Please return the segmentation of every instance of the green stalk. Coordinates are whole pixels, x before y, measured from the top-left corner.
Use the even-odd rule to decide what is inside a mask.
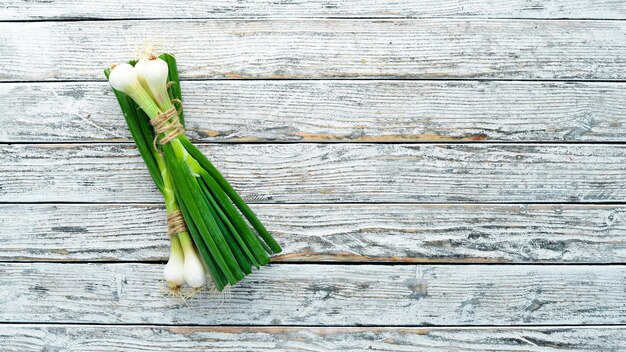
[[[203,182],[199,182],[205,201],[208,203],[211,214],[215,219],[218,225],[237,261],[242,271],[246,274],[251,274],[250,263],[240,246],[241,242],[236,241],[235,237],[239,237],[236,232],[231,232],[229,227],[225,223],[223,218],[219,215],[220,210],[215,201]]]
[[[232,253],[228,247],[215,222],[209,215],[209,211],[199,192],[197,182],[186,166],[178,164],[180,162],[175,153],[173,144],[176,142],[175,140],[163,146],[163,149],[168,166],[172,171],[174,177],[178,183],[176,187],[180,192],[182,201],[188,209],[191,219],[197,226],[210,252],[231,284],[238,282],[244,276],[239,267]]]
[[[187,151],[215,180],[223,190],[235,204],[252,225],[274,253],[280,253],[282,250],[279,244],[277,243],[245,202],[211,162],[189,141],[187,137],[183,135],[178,138]]]
[[[143,159],[154,182],[158,189],[162,192],[163,186],[163,181],[161,176],[161,172],[154,157],[153,148],[150,148],[146,142],[145,137],[139,124],[140,119],[138,115],[139,112],[136,104],[122,92],[116,90],[112,88],[122,111],[132,137],[136,144],[139,152]],[[104,71],[107,78],[108,78],[111,70],[108,68]]]
[[[159,57],[167,63],[168,67],[168,81],[173,83],[168,90],[169,96],[170,94],[170,99],[177,99],[182,101],[182,96],[177,68],[176,61],[174,57],[169,54],[165,53],[159,56]],[[181,123],[184,127],[184,111],[181,109],[178,115]]]
[[[211,255],[201,235],[193,222],[194,221],[187,221],[192,218],[184,205],[184,203],[180,203],[180,208],[195,245],[203,259],[206,265],[210,275],[216,287],[221,292],[227,283],[228,283],[226,278]],[[175,191],[177,199],[181,198],[175,187]]]
[[[212,204],[215,208],[220,218],[228,228],[230,232],[236,240],[240,247],[245,253],[247,257],[257,269],[261,266],[260,262],[270,261],[263,248],[259,244],[259,240],[251,232],[244,222],[244,231],[240,232],[247,232],[245,235],[247,242],[239,235],[238,229],[234,226],[229,217],[224,211],[224,208],[220,200],[216,200],[214,195],[211,192],[211,186],[208,185],[205,180],[205,175],[201,175],[203,180],[204,188],[210,198]],[[254,251],[258,251],[260,254],[260,260],[256,255],[249,247],[252,247]],[[246,236],[249,232],[250,237]]]
[[[251,260],[259,263],[263,266],[269,262],[269,258],[263,246],[265,244],[256,236],[252,232],[237,210],[233,205],[230,200],[221,188],[209,174],[200,165],[196,160],[192,158],[186,159],[188,168],[194,173],[200,176],[214,197],[218,199],[219,208],[228,215],[230,220],[236,228],[237,239],[245,249]],[[246,241],[245,243],[237,233],[241,233],[244,237]],[[248,246],[252,249],[253,253],[250,253]],[[271,251],[268,247],[267,252]]]
[[[217,289],[221,292],[226,285],[227,280],[221,270],[219,270],[214,258],[212,258],[202,237],[198,231],[188,211],[183,205],[176,202],[176,199],[181,199],[181,197],[176,191],[176,189],[171,182],[165,182],[170,186],[165,188],[172,191],[170,193],[174,198],[177,210],[179,206],[191,235],[190,241],[188,232],[184,234],[185,238],[180,241],[190,245],[192,239],[201,256]],[[138,111],[142,114],[144,118],[140,120],[142,132],[147,139],[153,140],[154,136],[154,131],[149,122],[149,117],[141,110]],[[170,179],[171,177],[162,154],[160,154],[152,147],[153,154],[161,170],[167,174]],[[166,199],[166,204],[168,203]]]
[[[179,203],[178,205],[171,174],[168,170],[163,158],[160,154],[156,154],[156,161],[159,166],[163,180],[164,186],[162,191],[165,203],[166,211],[167,214],[180,210]],[[184,250],[184,253],[188,253],[195,250],[192,240],[188,231],[182,231],[177,234],[181,245]]]
[[[238,233],[242,235],[247,245],[252,252],[252,256],[250,259],[256,262],[260,265],[264,265],[268,263],[270,259],[267,253],[271,249],[267,248],[264,248],[263,244],[257,236],[252,232],[231,201],[215,181],[203,168],[199,173],[206,184],[213,194],[217,199],[222,211],[226,214]]]
[[[220,230],[207,202],[205,203],[197,176],[192,175],[191,171],[187,166],[188,155],[185,150],[177,140],[171,142],[173,149],[178,161],[181,163],[180,168],[187,179],[187,184],[195,200],[196,204],[201,211],[200,213],[203,217],[203,219],[208,226],[213,238],[214,238],[232,272],[239,281],[245,277],[227,243],[226,237]]]

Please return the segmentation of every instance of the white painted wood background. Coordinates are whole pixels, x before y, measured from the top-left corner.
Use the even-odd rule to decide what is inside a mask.
[[[0,117],[0,351],[193,351],[626,351],[626,3],[622,0],[495,0],[341,1],[319,0],[182,1],[144,0],[7,0],[0,3]],[[160,275],[168,252],[161,201],[132,143],[101,69],[132,56],[136,49],[151,43],[178,56],[189,134],[235,185],[286,249],[268,265],[222,295],[206,290],[185,304],[166,295]]]

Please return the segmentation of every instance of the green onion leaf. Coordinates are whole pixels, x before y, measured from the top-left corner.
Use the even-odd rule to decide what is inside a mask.
[[[215,180],[248,220],[271,249],[275,253],[280,253],[282,250],[280,246],[266,229],[253,212],[235,190],[221,174],[217,168],[189,141],[185,135],[179,137],[179,139],[187,151]]]

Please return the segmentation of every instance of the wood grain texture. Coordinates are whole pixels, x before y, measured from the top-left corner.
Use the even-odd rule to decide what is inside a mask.
[[[103,32],[103,22],[54,22],[0,23],[0,81],[29,80],[103,80],[102,68],[131,58],[139,46],[149,43],[178,56],[181,78],[427,78],[448,79],[452,78],[513,79],[622,80],[626,78],[626,21],[462,20],[221,20],[207,21],[197,20],[159,21],[108,21]]]
[[[139,324],[308,325],[329,325],[346,326],[363,324],[396,326],[417,325],[519,325],[554,324],[624,324],[626,318],[626,266],[555,266],[427,265],[336,265],[290,264],[270,265],[253,273],[236,286],[221,294],[204,290],[185,303],[175,297],[168,297],[162,277],[163,264],[100,264],[8,263],[0,265],[0,322],[116,323]]]
[[[192,81],[182,83],[189,136],[197,141],[214,142],[300,141],[325,142],[488,141],[626,141],[626,85],[622,83],[583,83],[440,81],[352,81]],[[0,142],[98,142],[129,141],[130,135],[108,85],[103,82],[87,83],[10,83],[0,85],[0,106],[11,106],[16,113],[0,115]]]
[[[624,118],[626,111],[626,6],[619,0],[577,0],[395,1],[263,0],[203,3],[183,0],[172,7],[160,0],[107,0],[6,0],[0,6],[0,104],[17,113],[0,117],[0,231],[0,344],[2,351],[109,351],[113,350],[328,351],[626,351],[626,153]],[[160,198],[132,144],[101,70],[109,64],[127,60],[149,43],[178,57],[191,136],[205,150],[255,209],[286,250],[273,263],[222,294],[207,289],[186,302],[167,293],[161,276],[168,247]],[[310,143],[253,144],[273,141]]]
[[[576,145],[446,144],[440,145],[364,144],[213,144],[199,146],[248,202],[272,203],[401,202],[620,202],[626,200],[626,145]],[[0,202],[162,202],[162,198],[152,183],[144,164],[133,145],[115,144],[27,145],[0,145],[1,185]]]
[[[348,204],[334,205],[277,205],[253,205],[253,208],[284,249],[280,256],[272,258],[274,262],[330,261],[335,262],[440,262],[463,263],[473,262],[556,263],[626,263],[626,207],[610,205],[439,205]],[[156,205],[128,205],[0,204],[0,261],[40,260],[53,261],[124,261],[167,260],[169,248],[164,221],[164,208]]]
[[[626,19],[626,9],[619,0],[554,0],[547,2],[536,2],[524,0],[496,0],[482,1],[444,0],[440,1],[432,0],[413,1],[409,0],[398,0],[391,2],[382,2],[374,0],[347,0],[341,1],[319,0],[306,1],[302,0],[291,0],[271,1],[263,0],[239,2],[220,0],[205,2],[187,0],[177,1],[177,7],[164,0],[140,0],[129,2],[118,0],[109,0],[105,2],[94,0],[42,0],[34,1],[4,0],[0,6],[0,20],[98,19],[115,19],[126,18],[143,19],[166,18],[291,18],[314,17],[381,17],[386,18],[419,17],[517,18],[573,18]]]
[[[108,352],[121,349],[128,350],[185,352],[195,350],[205,350],[229,352],[256,352],[263,350],[278,352],[296,351],[351,352],[355,351],[438,352],[443,350],[451,352],[483,351],[516,352],[541,352],[566,351],[575,352],[620,351],[626,349],[626,329],[622,326],[614,327],[492,328],[392,328],[356,327],[352,328],[276,327],[214,327],[182,326],[178,327],[156,326],[80,326],[53,324],[31,325],[18,325],[2,324],[0,328],[0,341],[5,352],[53,351],[80,352],[87,350],[94,352]]]

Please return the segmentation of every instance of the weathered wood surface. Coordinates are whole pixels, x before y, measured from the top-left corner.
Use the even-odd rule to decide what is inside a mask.
[[[594,145],[428,144],[215,144],[200,146],[205,153],[249,202],[291,203],[374,202],[620,202],[626,199],[626,145]],[[28,145],[0,145],[0,163],[3,167],[0,200],[6,202],[163,202],[133,144],[110,144]]]
[[[25,1],[7,0],[0,7],[0,104],[16,112],[0,119],[0,268],[0,349],[11,351],[48,350],[102,350],[345,351],[364,350],[393,351],[626,351],[626,305],[626,152],[625,148],[626,8],[621,0],[553,0],[542,3],[524,0],[360,1],[297,0],[226,2],[183,1],[169,7],[161,0],[111,1],[79,0]],[[202,147],[252,205],[286,249],[275,261],[223,295],[205,291],[185,303],[166,294],[161,274],[168,247],[160,198],[135,150],[102,73],[104,66],[126,60],[147,43],[176,54],[179,60],[190,136],[199,142],[219,142]],[[248,142],[318,142],[256,145]]]
[[[439,205],[348,204],[334,205],[277,205],[265,204],[252,207],[285,249],[280,256],[274,258],[273,262],[333,261],[376,262],[437,262],[466,263],[470,262],[559,263],[626,263],[626,206],[605,205]],[[130,205],[0,204],[0,223],[3,230],[0,234],[0,261],[40,260],[51,261],[167,261],[169,245],[166,234],[163,207],[156,205]]]
[[[188,135],[197,141],[214,142],[287,141],[344,142],[470,141],[626,141],[626,85],[622,83],[584,83],[437,81],[353,81],[237,81],[183,82]],[[0,106],[10,106],[15,113],[0,115],[0,142],[94,142],[129,141],[130,135],[108,85],[103,82],[85,83],[21,83],[0,85]]]
[[[441,1],[433,0],[402,0],[383,2],[376,0],[355,0],[333,1],[328,0],[296,1],[291,0],[271,1],[266,0],[238,2],[220,0],[208,2],[185,0],[176,2],[176,6],[171,6],[171,2],[160,0],[143,0],[133,1],[111,0],[104,2],[96,0],[42,0],[34,1],[4,0],[0,6],[0,20],[101,19],[122,19],[126,18],[141,19],[168,18],[288,18],[317,17],[372,17],[393,18],[412,17],[419,18],[442,17],[495,18],[571,18],[626,19],[626,8],[620,0],[555,0],[547,2],[532,2],[525,0],[495,0],[481,1],[445,0]]]
[[[419,265],[336,265],[292,264],[271,265],[255,272],[225,293],[203,291],[185,303],[175,297],[168,297],[162,278],[163,265],[149,264],[0,263],[0,287],[4,288],[0,300],[0,322],[113,323],[141,324],[306,325],[385,325],[389,326],[448,325],[626,324],[626,267],[621,266]]]
[[[174,52],[179,60],[181,77],[186,78],[447,78],[549,79],[622,80],[626,78],[626,21],[465,20],[166,20],[145,21],[73,22],[0,23],[0,80],[71,80],[104,79],[102,69],[112,64],[127,60],[137,47],[148,43],[158,46],[161,50]]]
[[[327,328],[305,327],[266,327],[132,326],[83,326],[52,324],[32,325],[18,325],[2,324],[0,328],[0,339],[3,343],[3,352],[53,351],[82,352],[88,350],[94,352],[108,352],[121,349],[128,350],[185,352],[201,348],[213,351],[234,352],[256,352],[264,350],[277,352],[298,351],[313,351],[324,352],[355,351],[438,352],[443,350],[451,352],[484,351],[513,352],[551,352],[558,350],[574,352],[621,351],[626,350],[626,329],[622,326],[615,327],[493,328],[397,328],[361,327],[349,328],[337,327]]]

